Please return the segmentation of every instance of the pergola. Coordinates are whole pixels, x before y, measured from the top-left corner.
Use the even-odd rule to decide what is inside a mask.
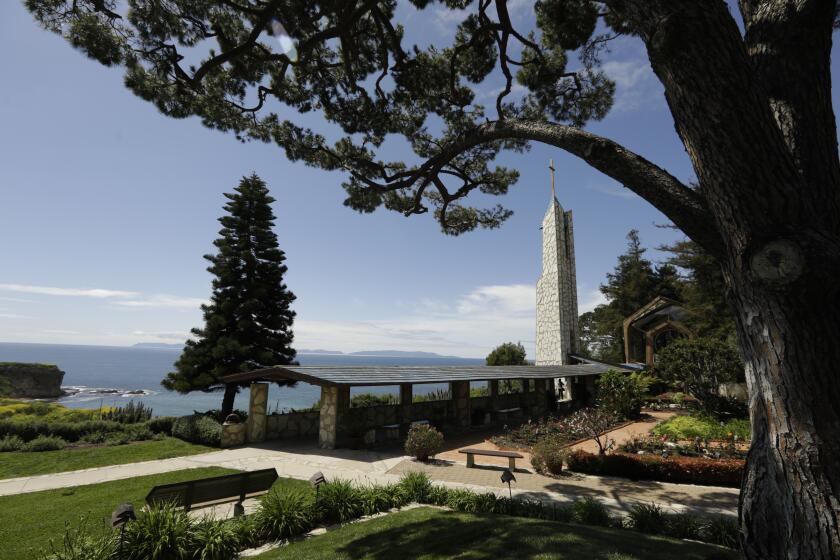
[[[611,370],[630,371],[618,366],[574,357],[587,362],[569,365],[532,366],[278,366],[228,375],[222,378],[222,382],[241,384],[251,381],[251,399],[248,423],[248,441],[259,441],[265,430],[265,410],[267,402],[268,382],[283,381],[300,381],[321,387],[319,445],[323,448],[334,448],[340,444],[341,422],[350,408],[350,388],[369,386],[400,386],[400,419],[403,423],[415,420],[412,415],[413,385],[446,383],[450,384],[450,396],[454,404],[454,421],[463,427],[470,423],[470,382],[488,382],[490,406],[499,399],[499,380],[534,380],[534,391],[530,402],[535,413],[543,413],[556,403],[555,378],[590,378]],[[531,384],[523,383],[526,388]]]

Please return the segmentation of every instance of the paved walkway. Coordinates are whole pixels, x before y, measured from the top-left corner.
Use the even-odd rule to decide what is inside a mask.
[[[324,451],[310,445],[275,442],[261,446],[244,447],[185,457],[112,466],[14,479],[0,480],[0,496],[84,485],[186,469],[216,466],[241,470],[275,468],[279,475],[305,480],[319,470],[329,479],[342,478],[365,484],[375,483],[382,484],[397,482],[404,471],[421,470],[448,487],[463,487],[506,495],[507,489],[498,478],[502,469],[495,467],[466,469],[465,464],[450,460],[428,465],[416,462],[403,456],[398,452],[391,453],[345,450]],[[635,502],[656,502],[677,511],[735,514],[739,491],[735,489],[649,482],[634,482],[624,479],[575,475],[557,479],[542,476],[518,469],[513,491],[517,495],[562,503],[588,496],[597,497],[614,510],[626,510]],[[531,468],[526,462],[522,467]]]

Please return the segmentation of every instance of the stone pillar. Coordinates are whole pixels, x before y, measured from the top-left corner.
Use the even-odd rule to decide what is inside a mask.
[[[455,405],[455,421],[457,426],[462,427],[469,427],[471,419],[470,400],[469,396],[470,386],[469,381],[450,382],[450,392]]]
[[[269,383],[252,382],[250,386],[250,399],[247,423],[247,441],[250,443],[256,443],[265,441],[266,433],[266,412]]]
[[[533,415],[537,417],[541,417],[545,415],[548,407],[548,396],[546,388],[546,383],[544,379],[536,379],[534,382],[534,386]]]
[[[490,406],[490,410],[494,411],[499,409],[500,407],[498,403],[499,391],[499,380],[492,380],[488,382],[488,393]]]
[[[319,436],[319,447],[325,449],[333,449],[340,444],[339,437],[339,424],[345,415],[345,412],[349,409],[350,393],[349,386],[324,386],[321,390]]]
[[[408,423],[413,420],[412,413],[413,391],[413,384],[400,384],[400,403],[401,423]]]

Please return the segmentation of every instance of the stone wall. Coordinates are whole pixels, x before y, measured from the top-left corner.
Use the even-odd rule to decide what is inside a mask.
[[[222,426],[222,430],[220,446],[222,448],[227,448],[245,444],[246,438],[247,424],[243,423],[224,423]]]
[[[320,412],[315,412],[294,412],[283,414],[272,414],[267,417],[266,440],[272,440],[292,439],[301,438],[317,438],[319,428]]]
[[[6,396],[16,398],[56,398],[62,395],[61,385],[65,373],[54,365],[50,365],[26,363],[0,363],[0,396]]]

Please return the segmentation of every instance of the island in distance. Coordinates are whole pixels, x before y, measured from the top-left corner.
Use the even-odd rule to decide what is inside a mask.
[[[297,352],[300,355],[335,355],[358,356],[383,357],[416,358],[460,359],[458,356],[442,355],[434,352],[412,351],[388,350],[367,350],[347,353],[339,351],[320,349],[302,349]],[[133,345],[132,348],[153,349],[171,349],[178,350],[182,349],[184,345],[180,343],[141,342]]]

